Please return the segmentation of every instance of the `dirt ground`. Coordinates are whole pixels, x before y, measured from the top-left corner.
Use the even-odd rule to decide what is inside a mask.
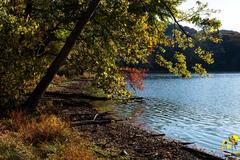
[[[77,95],[77,91],[74,87],[70,87],[71,91],[66,93],[66,89],[64,92],[49,92],[45,94],[45,100],[48,99],[52,100],[54,105],[56,105],[60,111],[61,115],[67,119],[75,129],[77,129],[81,135],[90,138],[96,145],[105,149],[115,147],[120,149],[119,156],[123,155],[128,157],[129,159],[140,160],[208,160],[222,159],[215,156],[202,151],[190,148],[188,145],[181,142],[173,141],[166,138],[163,134],[159,134],[153,133],[143,128],[142,126],[135,123],[131,120],[121,117],[115,113],[111,112],[106,112],[100,111],[94,108],[88,102],[92,100],[86,99],[90,97],[81,98],[82,94]],[[75,94],[72,94],[73,89]]]

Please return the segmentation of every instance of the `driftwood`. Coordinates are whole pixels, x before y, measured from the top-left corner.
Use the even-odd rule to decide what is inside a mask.
[[[180,142],[181,145],[191,145],[195,143],[192,142]]]
[[[152,134],[150,135],[146,136],[148,137],[162,137],[166,135],[164,134]]]
[[[128,98],[128,100],[143,100],[145,98],[141,97],[132,97]]]
[[[185,145],[181,146],[182,149],[194,154],[198,156],[199,157],[201,157],[205,159],[206,160],[224,160],[224,158],[219,157],[215,155],[213,155],[209,153],[208,153],[205,151],[203,151],[189,147]]]
[[[162,137],[166,135],[164,134],[151,134],[147,135],[144,135],[144,137]],[[143,137],[143,135],[135,135],[135,137]]]
[[[223,151],[225,153],[225,157],[233,158],[234,160],[239,157],[239,156],[232,152],[229,152],[229,151]],[[235,158],[235,159],[234,158]],[[239,159],[238,160],[239,160]]]
[[[107,124],[117,121],[124,121],[120,119],[118,120],[91,120],[77,121],[71,123],[72,126],[89,125],[97,124],[100,125]]]
[[[53,92],[47,91],[49,92],[45,92],[44,96],[56,97],[61,98],[72,98],[83,99],[98,100],[110,100],[109,98],[105,97],[97,97],[89,95],[88,95],[81,93],[77,93],[61,92]]]
[[[64,113],[69,116],[77,116],[81,117],[82,116],[86,116],[95,117],[96,115],[101,116],[106,116],[112,113],[108,112],[103,112],[95,114],[91,113],[92,112],[87,113],[83,113],[69,112]]]
[[[111,98],[105,97],[98,97],[89,95],[82,93],[78,93],[64,92],[56,91],[50,92],[52,91],[47,91],[47,93],[46,91],[44,95],[46,99],[48,97],[53,97],[64,98],[62,99],[66,98],[70,98],[73,99],[73,98],[77,99],[81,99],[96,100],[104,101],[111,100]],[[144,100],[144,98],[142,97],[129,97],[131,98],[123,99],[122,100],[127,102],[132,100],[135,101],[143,102]]]
[[[109,112],[103,112],[101,113],[95,113],[97,114],[87,113],[83,114],[79,113],[67,113],[65,114],[69,117],[70,121],[74,122],[75,121],[90,120],[94,120],[92,121],[99,120],[116,120],[119,118],[113,115],[115,114],[113,114]]]

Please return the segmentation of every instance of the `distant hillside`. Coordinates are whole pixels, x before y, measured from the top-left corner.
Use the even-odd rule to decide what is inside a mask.
[[[209,69],[216,71],[240,71],[240,33],[232,31],[229,31],[223,30],[220,32],[222,36],[222,40],[223,40],[218,49],[214,51],[215,59],[215,64],[212,65],[214,66],[210,66]]]
[[[214,53],[215,63],[211,65],[202,64],[207,68],[208,72],[240,72],[240,33],[234,31],[222,30],[220,32],[223,41],[219,44],[215,44],[207,42],[204,42],[204,47],[208,50],[212,50]],[[164,69],[160,68],[159,65],[154,62],[155,56],[157,54],[153,54],[149,59],[150,63],[148,66],[144,66],[147,67],[152,72],[164,72]],[[193,51],[189,49],[186,53],[186,56],[190,61],[187,62],[191,65],[192,63],[199,62],[198,58],[194,56]],[[183,28],[188,32],[192,34],[197,33],[195,29],[187,27]],[[173,27],[171,26],[167,29],[166,33],[170,34]],[[167,48],[167,54],[171,54],[171,48]]]

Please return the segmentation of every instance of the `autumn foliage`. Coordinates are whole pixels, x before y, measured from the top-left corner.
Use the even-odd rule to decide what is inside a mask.
[[[146,75],[147,71],[146,69],[141,69],[135,68],[125,67],[127,68],[122,68],[121,71],[124,75],[126,79],[126,81],[127,79],[130,85],[133,89],[144,90],[144,79]]]

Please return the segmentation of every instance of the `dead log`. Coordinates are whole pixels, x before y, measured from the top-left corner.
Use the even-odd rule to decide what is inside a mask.
[[[207,151],[203,151],[189,147],[185,145],[181,146],[181,148],[182,149],[196,155],[196,156],[204,158],[206,160],[224,160],[224,158],[219,157],[216,155],[211,154],[206,152]]]
[[[49,92],[45,92],[44,96],[51,97],[66,98],[70,98],[83,99],[98,100],[110,100],[109,98],[105,97],[97,97],[89,95],[88,95],[81,93],[77,93],[61,92],[53,92],[47,91]]]
[[[119,118],[116,116],[113,115],[115,114],[108,112],[103,112],[101,113],[95,113],[97,114],[89,113],[82,114],[80,113],[67,113],[65,114],[69,117],[70,121],[88,120],[115,120]]]
[[[150,135],[146,136],[148,137],[162,137],[166,135],[164,134],[152,134]]]
[[[146,138],[151,137],[162,137],[166,135],[164,134],[149,134],[147,135],[136,135],[133,137],[148,137]]]
[[[87,125],[91,125],[96,124],[100,125],[107,124],[118,121],[124,121],[122,120],[94,120],[96,121],[92,120],[86,120],[84,121],[76,121],[71,123],[72,126],[75,127],[73,126]]]
[[[180,142],[181,145],[191,145],[195,143],[192,142]]]

